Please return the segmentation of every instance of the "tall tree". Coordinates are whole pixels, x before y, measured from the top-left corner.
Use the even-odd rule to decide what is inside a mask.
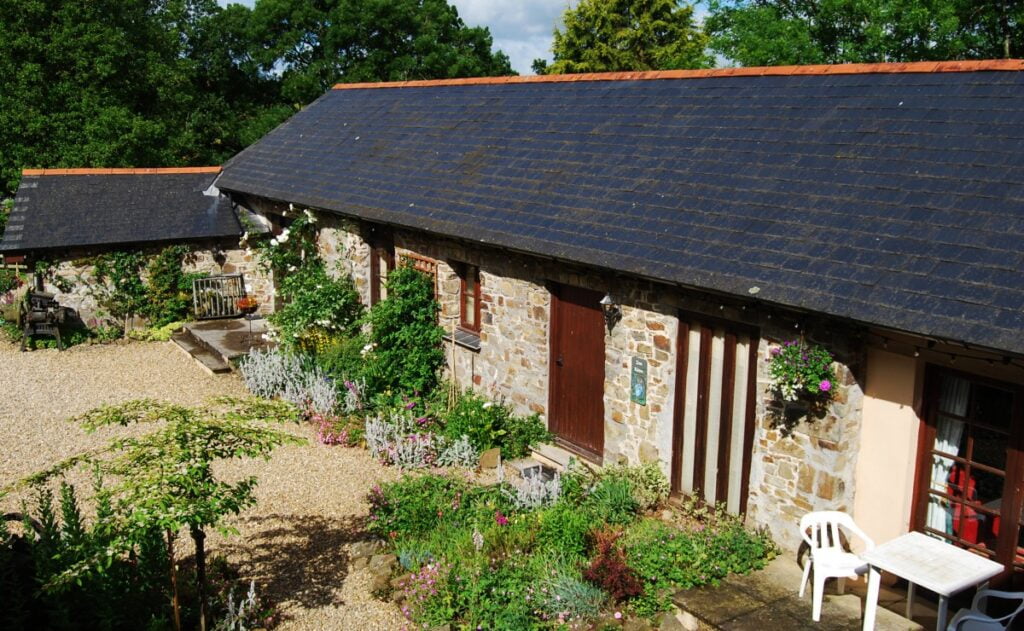
[[[550,74],[590,72],[699,68],[710,66],[712,60],[706,51],[707,38],[695,24],[693,7],[678,0],[581,0],[575,8],[569,7],[563,15],[564,30],[555,29],[552,49],[554,61],[549,66],[535,61],[533,70]]]
[[[1010,57],[1024,53],[1024,4],[1019,0],[809,0],[710,0],[706,26],[714,51],[731,60],[747,66],[828,63],[940,60]]]
[[[23,167],[168,166],[218,163],[233,154],[295,110],[279,108],[276,80],[251,60],[248,9],[237,5],[223,11],[214,0],[91,0],[85,3],[56,0],[0,0],[0,118],[0,194],[13,192]]]
[[[492,50],[492,39],[487,27],[466,27],[455,8],[443,0],[259,0],[254,9],[254,29],[264,37],[259,55],[264,70],[280,70],[284,97],[297,103],[307,103],[337,82],[385,81],[507,75],[514,74],[506,54]]]

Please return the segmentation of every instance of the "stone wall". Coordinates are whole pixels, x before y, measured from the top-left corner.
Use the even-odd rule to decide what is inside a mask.
[[[266,313],[272,304],[274,292],[271,280],[259,267],[252,253],[238,248],[235,242],[201,242],[192,244],[193,251],[186,259],[182,269],[187,273],[199,272],[211,275],[242,273],[250,295],[256,296],[261,305],[261,312]],[[44,283],[46,291],[55,293],[58,300],[62,305],[76,310],[83,322],[92,327],[104,322],[105,315],[93,295],[95,288],[94,259],[101,251],[83,249],[63,253],[54,266],[53,277]],[[149,247],[142,250],[147,256],[157,255],[163,247]]]
[[[479,266],[482,292],[480,350],[473,350],[446,342],[450,371],[459,385],[511,403],[518,413],[547,415],[551,282],[563,283],[611,294],[621,306],[623,317],[611,332],[605,331],[604,464],[657,462],[668,475],[671,462],[679,310],[754,325],[760,330],[757,373],[756,417],[747,508],[749,524],[769,528],[778,542],[790,549],[798,546],[797,520],[809,510],[853,508],[855,454],[858,449],[863,394],[857,376],[861,364],[859,340],[835,333],[848,330],[824,321],[802,321],[766,309],[742,308],[701,293],[412,232],[395,231],[396,257],[411,253],[435,261],[442,325],[449,334],[458,317],[460,283],[454,264],[460,262]],[[839,358],[834,398],[824,418],[784,425],[774,415],[767,361],[771,347],[798,336],[801,330]],[[360,235],[367,232],[355,222],[323,218],[319,247],[327,260],[339,260],[352,275],[365,301],[369,292],[369,249]],[[630,401],[631,360],[636,356],[648,361],[648,393],[646,406]],[[831,331],[831,337],[819,340],[814,335]]]

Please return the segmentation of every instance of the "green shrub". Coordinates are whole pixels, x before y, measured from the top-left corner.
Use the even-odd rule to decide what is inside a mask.
[[[342,383],[346,381],[359,381],[362,373],[364,362],[363,350],[368,342],[368,337],[358,333],[348,337],[337,337],[316,356],[316,362],[327,376],[331,377],[337,383]]]
[[[63,484],[55,507],[53,494],[47,488],[40,491],[33,517],[41,527],[37,533],[27,525],[28,565],[20,565],[15,539],[6,532],[6,525],[0,533],[0,591],[4,596],[4,607],[0,609],[0,621],[5,623],[3,628],[74,629],[118,629],[145,628],[152,620],[163,618],[166,612],[166,557],[161,532],[157,530],[131,533],[134,538],[131,557],[107,555],[107,549],[120,534],[112,507],[100,492],[95,518],[88,523],[83,516],[73,487]],[[82,573],[75,569],[84,564],[96,569]],[[78,580],[67,581],[64,574],[74,571]],[[23,626],[10,623],[21,620]]]
[[[283,308],[268,318],[278,330],[283,344],[318,353],[330,347],[335,339],[350,335],[362,314],[363,308],[351,277],[345,275],[335,278],[328,273],[323,263],[316,259],[306,263],[284,278],[280,287],[280,294],[286,303]]]
[[[146,317],[151,327],[160,328],[168,324],[188,318],[192,305],[192,285],[195,278],[205,276],[201,274],[186,274],[183,270],[183,265],[191,250],[186,245],[168,246],[151,259],[146,266],[146,301],[141,311],[142,315]]]
[[[631,523],[636,517],[638,505],[633,496],[632,485],[628,479],[612,477],[600,480],[586,499],[584,504],[590,509],[598,520],[611,524],[624,525]]]
[[[535,593],[541,611],[550,619],[558,621],[566,621],[596,617],[601,608],[608,599],[608,594],[598,587],[583,580],[577,571],[572,571],[565,568],[559,568],[552,571],[552,575],[541,581],[542,589]]]
[[[389,274],[387,285],[387,298],[374,305],[369,313],[371,351],[367,353],[365,369],[362,375],[367,382],[368,392],[372,394],[385,392],[419,394],[430,393],[438,384],[438,373],[445,360],[442,343],[443,331],[437,324],[438,304],[435,299],[433,279],[409,266],[400,266]]]
[[[633,466],[627,465],[615,465],[606,467],[599,472],[600,479],[621,479],[628,480],[631,485],[633,497],[637,505],[637,510],[644,512],[652,510],[658,507],[668,499],[670,491],[670,483],[657,462]]]
[[[539,546],[554,553],[559,553],[568,558],[585,558],[588,545],[588,536],[595,523],[593,515],[579,507],[566,502],[559,502],[549,509],[537,512],[539,527],[537,538]]]
[[[480,395],[467,391],[460,396],[451,410],[444,412],[442,418],[443,426],[442,433],[448,438],[454,440],[463,435],[468,436],[472,445],[480,451],[501,446],[503,457],[509,459],[519,458],[527,455],[531,447],[549,440],[551,436],[537,414],[526,417],[515,416],[511,407],[503,403],[495,403]]]
[[[371,506],[368,530],[378,535],[393,539],[423,536],[439,526],[443,519],[445,512],[453,510],[453,502],[466,491],[466,484],[450,478],[434,475],[412,476],[406,475],[401,480],[372,488],[368,498]]]
[[[681,531],[656,520],[646,519],[639,522],[628,533],[624,543],[629,564],[637,570],[644,583],[644,591],[633,603],[634,609],[641,615],[648,616],[671,607],[670,595],[676,591],[706,584],[713,584],[731,573],[744,573],[764,567],[766,561],[775,555],[775,547],[767,533],[746,531],[737,518],[722,518],[713,527],[690,531]]]

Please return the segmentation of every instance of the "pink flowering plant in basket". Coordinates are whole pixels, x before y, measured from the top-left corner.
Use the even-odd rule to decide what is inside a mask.
[[[802,340],[789,340],[780,347],[773,347],[770,352],[770,373],[774,389],[784,401],[791,402],[802,398],[816,400],[826,400],[830,398],[835,381],[835,374],[832,366],[833,358],[829,352],[820,346],[807,344]]]

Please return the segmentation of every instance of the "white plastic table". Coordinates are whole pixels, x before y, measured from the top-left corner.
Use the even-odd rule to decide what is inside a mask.
[[[919,532],[910,532],[860,555],[869,564],[869,582],[863,624],[864,631],[872,631],[874,627],[880,584],[881,572],[885,571],[906,579],[910,583],[906,616],[910,619],[915,585],[919,585],[939,595],[938,617],[936,631],[945,631],[949,597],[968,588],[985,583],[991,578],[1004,570],[1003,565]]]

